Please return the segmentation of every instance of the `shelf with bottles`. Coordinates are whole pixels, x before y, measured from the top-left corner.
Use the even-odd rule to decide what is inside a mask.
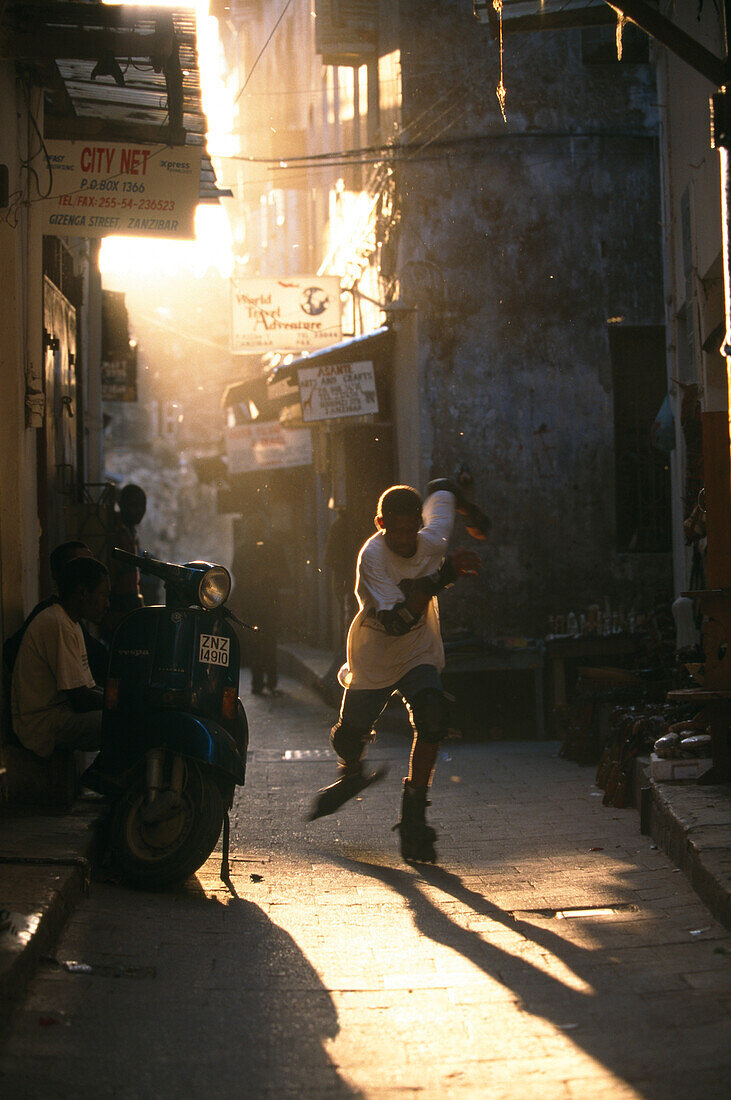
[[[585,610],[577,612],[571,610],[567,613],[548,616],[545,642],[578,638],[603,638],[640,635],[648,630],[651,619],[651,614],[631,610],[627,611],[621,606],[613,609],[607,599],[603,606],[598,603],[591,604]]]

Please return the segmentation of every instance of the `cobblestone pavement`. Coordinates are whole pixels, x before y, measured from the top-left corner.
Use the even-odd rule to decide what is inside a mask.
[[[603,808],[591,771],[558,759],[551,743],[445,744],[429,816],[439,829],[439,867],[404,866],[392,831],[408,746],[404,735],[385,733],[372,748],[371,760],[392,761],[390,776],[334,817],[307,824],[303,817],[313,793],[334,775],[326,740],[333,713],[305,689],[289,680],[278,697],[245,698],[253,733],[248,783],[235,804],[232,824],[235,897],[220,882],[215,858],[184,889],[161,895],[134,893],[100,880],[74,915],[51,961],[42,968],[15,1018],[0,1057],[0,1094],[9,1097],[375,1097],[600,1098],[714,1098],[728,1095],[731,938],[709,915],[681,873],[640,833],[636,811]]]

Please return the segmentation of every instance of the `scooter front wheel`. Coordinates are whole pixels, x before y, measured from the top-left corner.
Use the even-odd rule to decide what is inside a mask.
[[[114,807],[110,825],[110,846],[115,867],[123,881],[129,885],[148,890],[160,890],[183,882],[203,864],[215,847],[220,835],[225,811],[222,795],[216,780],[209,770],[191,761],[185,761],[184,781],[179,799],[161,820],[146,820],[147,792],[143,776],[125,791]]]

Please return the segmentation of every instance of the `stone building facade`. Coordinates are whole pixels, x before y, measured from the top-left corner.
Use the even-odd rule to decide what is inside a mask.
[[[651,444],[651,427],[667,390],[666,380],[656,84],[646,41],[628,40],[623,62],[617,62],[612,25],[505,36],[502,69],[507,92],[505,119],[495,92],[502,68],[499,47],[489,28],[476,21],[469,0],[400,1],[396,3],[315,4],[309,21],[289,12],[250,76],[240,103],[240,163],[228,181],[247,207],[239,260],[251,274],[270,273],[275,250],[284,276],[311,270],[340,275],[347,292],[344,330],[358,336],[384,322],[395,333],[393,352],[381,375],[384,415],[368,425],[321,424],[314,497],[367,511],[390,479],[424,486],[430,477],[467,466],[495,523],[480,581],[443,599],[446,624],[460,622],[484,637],[544,634],[548,616],[580,612],[594,602],[628,614],[671,595],[669,457]],[[226,6],[228,55],[257,59],[275,14],[275,5],[232,2]],[[285,45],[293,56],[291,69],[282,61]],[[317,523],[327,526],[329,514],[320,507]],[[279,212],[261,233],[262,216]]]
[[[669,480],[666,456],[651,447],[650,429],[666,390],[655,77],[647,52],[619,64],[610,50],[596,57],[597,31],[574,30],[506,36],[503,66],[507,95],[505,122],[494,90],[499,74],[499,52],[486,27],[474,25],[468,5],[456,2],[425,5],[401,0],[402,125],[411,151],[397,167],[400,214],[396,271],[402,299],[418,307],[419,425],[423,477],[468,465],[494,522],[479,591],[463,598],[462,612],[486,633],[539,632],[550,614],[578,613],[594,601],[630,612],[669,592],[670,564]]]

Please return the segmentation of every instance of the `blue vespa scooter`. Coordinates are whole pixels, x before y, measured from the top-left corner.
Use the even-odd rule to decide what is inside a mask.
[[[248,723],[238,695],[239,645],[230,620],[240,621],[224,606],[231,590],[231,577],[224,567],[203,562],[176,565],[114,549],[114,558],[164,580],[166,605],[135,609],[119,625],[112,640],[104,700],[101,751],[85,774],[85,785],[111,798],[109,845],[115,870],[126,884],[148,889],[162,889],[184,881],[202,865],[214,849],[223,830],[222,880],[228,881],[229,812],[236,786],[245,783]]]

